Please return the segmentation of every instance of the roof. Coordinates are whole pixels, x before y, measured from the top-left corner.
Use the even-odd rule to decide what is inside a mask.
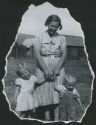
[[[36,36],[27,34],[19,33],[17,36],[16,43],[23,43],[26,39],[35,38],[35,37]]]
[[[67,45],[68,46],[76,46],[81,47],[79,46],[83,47],[84,46],[83,42],[83,38],[79,36],[63,35],[66,37]],[[36,36],[35,35],[31,35],[20,33],[17,35],[16,43],[22,43],[27,39],[33,38],[33,40]]]
[[[65,35],[68,47],[69,46],[82,46],[83,47],[84,46],[83,42],[83,38],[79,36],[77,36]]]

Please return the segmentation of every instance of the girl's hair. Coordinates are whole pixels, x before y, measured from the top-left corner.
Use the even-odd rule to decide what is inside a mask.
[[[17,70],[17,75],[20,76],[21,76],[21,73],[25,70],[29,71],[27,72],[31,72],[31,71],[27,65],[27,64],[23,62],[19,64]]]
[[[55,21],[59,23],[59,30],[63,29],[62,28],[61,20],[60,17],[59,17],[56,15],[51,15],[46,19],[45,24],[45,26],[47,26],[51,23],[49,22]]]

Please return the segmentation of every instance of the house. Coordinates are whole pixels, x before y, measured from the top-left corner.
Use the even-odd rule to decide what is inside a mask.
[[[82,37],[78,36],[65,35],[67,43],[67,59],[75,59],[86,58],[86,55],[84,49],[84,41]]]
[[[75,59],[86,58],[86,55],[84,51],[84,47],[83,38],[79,36],[63,35],[66,37],[67,45],[67,59]],[[10,52],[10,56],[12,56],[16,58],[20,56],[31,56],[32,48],[29,50],[25,47],[22,46],[22,44],[26,39],[30,39],[30,38],[34,40],[35,36],[34,35],[30,35],[19,33],[17,36],[17,38],[15,42],[15,44],[13,48],[11,54]]]

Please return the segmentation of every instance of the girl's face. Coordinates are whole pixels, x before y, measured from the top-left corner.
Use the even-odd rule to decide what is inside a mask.
[[[51,21],[48,26],[48,32],[50,36],[53,36],[55,34],[59,27],[59,23],[56,21]]]
[[[25,70],[21,72],[21,77],[24,79],[28,80],[30,78],[31,74],[32,73],[27,70]]]

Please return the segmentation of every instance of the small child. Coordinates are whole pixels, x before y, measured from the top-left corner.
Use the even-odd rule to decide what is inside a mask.
[[[14,104],[15,102],[16,107],[15,111],[18,112],[19,112],[20,117],[26,118],[30,118],[32,115],[32,111],[35,107],[39,107],[38,106],[37,100],[34,93],[34,87],[37,80],[37,78],[33,75],[31,75],[31,72],[27,65],[24,63],[20,64],[19,65],[18,69],[19,68],[18,72],[19,78],[16,79],[15,84],[17,85],[15,93]]]
[[[82,105],[80,98],[80,96],[75,87],[76,82],[76,78],[69,75],[65,75],[65,83],[64,85],[67,90],[66,91],[62,96],[61,98],[60,109],[60,120],[65,121],[79,121],[81,118],[83,114]]]

